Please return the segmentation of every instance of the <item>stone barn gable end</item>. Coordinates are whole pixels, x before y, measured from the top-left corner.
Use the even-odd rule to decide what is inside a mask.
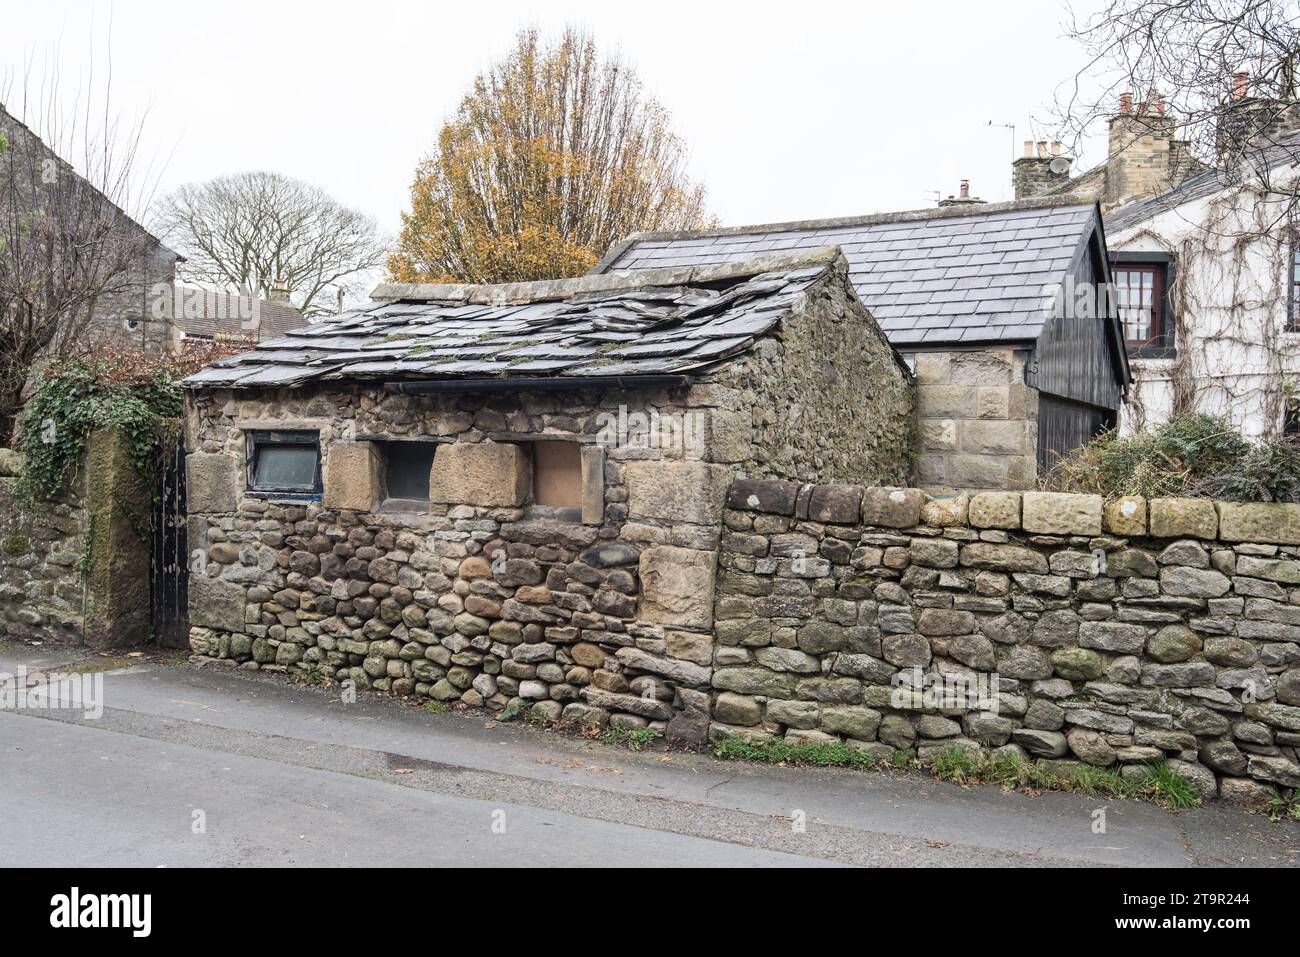
[[[810,516],[839,515],[841,501],[818,499],[813,481],[899,486],[912,471],[914,388],[912,374],[851,288],[846,257],[834,246],[739,262],[496,286],[392,285],[376,289],[373,304],[260,344],[248,353],[215,363],[191,378],[187,468],[190,551],[203,556],[189,582],[190,642],[197,656],[248,668],[302,671],[383,690],[501,708],[528,705],[547,717],[596,718],[629,727],[664,726],[672,737],[702,740],[713,661],[714,598],[727,492],[736,478],[777,480]]]
[[[612,248],[592,272],[712,265],[759,255],[788,253],[834,243],[842,248],[854,290],[893,344],[915,367],[918,389],[917,475],[922,485],[976,489],[1031,488],[1059,454],[1080,445],[1100,429],[1114,424],[1128,381],[1127,357],[1112,301],[1098,294],[1110,280],[1098,205],[1074,196],[995,204],[973,203],[926,210],[693,232],[637,234]]]

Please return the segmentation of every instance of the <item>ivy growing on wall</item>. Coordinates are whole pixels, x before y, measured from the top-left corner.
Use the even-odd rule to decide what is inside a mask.
[[[18,448],[23,453],[24,465],[16,490],[19,503],[29,506],[60,494],[80,463],[89,434],[101,428],[116,428],[129,440],[131,464],[142,474],[149,474],[164,435],[175,430],[184,406],[177,371],[169,364],[160,362],[143,374],[126,369],[121,361],[77,359],[56,363],[47,368],[23,416]]]

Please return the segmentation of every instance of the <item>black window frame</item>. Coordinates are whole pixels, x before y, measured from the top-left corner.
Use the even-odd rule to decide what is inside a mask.
[[[251,497],[272,498],[300,501],[312,501],[320,499],[323,495],[322,462],[319,431],[310,430],[261,430],[251,431],[246,434],[247,456],[246,495]],[[300,486],[273,487],[258,485],[256,479],[261,452],[268,447],[303,446],[312,448],[315,453],[315,467],[312,487]]]
[[[1176,354],[1176,345],[1173,327],[1173,308],[1172,291],[1176,277],[1176,268],[1172,256],[1166,253],[1150,252],[1121,252],[1112,254],[1109,265],[1111,277],[1111,287],[1115,292],[1115,307],[1118,311],[1118,286],[1114,280],[1115,273],[1122,271],[1155,271],[1159,287],[1157,299],[1158,309],[1156,320],[1159,331],[1157,335],[1145,343],[1136,343],[1125,338],[1125,347],[1130,358],[1173,358]],[[1120,316],[1121,332],[1124,320]]]

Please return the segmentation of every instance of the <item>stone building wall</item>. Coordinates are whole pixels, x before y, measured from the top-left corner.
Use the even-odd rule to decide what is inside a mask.
[[[782,325],[779,336],[762,341],[749,356],[716,374],[721,388],[737,389],[733,404],[747,416],[753,433],[752,457],[740,464],[744,475],[812,482],[849,482],[884,485],[906,483],[911,475],[914,451],[915,383],[850,284],[845,261],[841,258],[826,282],[813,288],[804,307]]]
[[[918,413],[917,428],[916,477],[919,484],[928,488],[1011,490],[1033,488],[1036,483],[1038,391],[1025,384],[1025,351],[991,348],[982,350],[918,353],[915,357]]]
[[[223,391],[196,395],[189,447],[189,535],[202,569],[190,578],[191,646],[201,656],[253,669],[309,671],[380,690],[496,707],[531,706],[540,714],[637,727],[680,719],[673,735],[703,737],[711,659],[712,596],[723,496],[738,457],[734,432],[713,425],[718,391],[704,383],[675,391],[406,396],[356,386],[250,398]],[[316,428],[322,437],[323,500],[296,504],[244,496],[245,429]],[[433,502],[399,512],[382,507],[372,436],[441,437],[431,480]],[[583,442],[584,487],[581,514],[560,513],[528,503],[526,442],[534,438]],[[679,423],[692,414],[686,446],[652,447],[639,428],[652,418]],[[611,425],[630,434],[604,447],[596,441]]]
[[[713,734],[774,735],[798,742],[841,738],[888,757],[895,749],[916,749],[924,760],[947,748],[1008,748],[1026,757],[1052,761],[1063,775],[1083,763],[1140,775],[1144,764],[1163,758],[1207,795],[1253,804],[1300,779],[1300,505],[1248,505],[1179,499],[1124,499],[1104,507],[1099,496],[987,491],[958,501],[932,499],[917,490],[738,481],[729,491],[716,597]]]

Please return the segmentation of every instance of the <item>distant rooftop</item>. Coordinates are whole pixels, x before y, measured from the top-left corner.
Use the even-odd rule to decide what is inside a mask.
[[[1106,230],[1117,232],[1127,229],[1193,201],[1210,196],[1234,185],[1223,170],[1211,169],[1190,177],[1175,187],[1146,199],[1119,207],[1105,217]],[[1262,151],[1263,162],[1269,168],[1275,168],[1300,161],[1300,135],[1282,140]]]
[[[1095,203],[1072,196],[1039,198],[999,204],[974,204],[846,218],[814,220],[688,232],[638,234],[612,248],[592,272],[708,265],[837,244],[848,261],[850,279],[862,300],[896,347],[1036,340],[1048,318],[1043,287],[1059,285],[1093,234],[1099,217]]]
[[[307,319],[290,302],[255,298],[250,296],[176,285],[175,289],[173,311],[175,326],[189,337],[212,339],[218,337],[264,339],[273,339],[308,325]]]
[[[375,303],[259,344],[253,351],[217,362],[184,381],[191,387],[238,387],[289,386],[324,380],[390,381],[498,377],[626,377],[706,371],[746,352],[801,304],[801,294],[841,262],[838,249],[822,249],[710,266],[690,266],[541,282],[497,285],[389,284],[374,290]]]

